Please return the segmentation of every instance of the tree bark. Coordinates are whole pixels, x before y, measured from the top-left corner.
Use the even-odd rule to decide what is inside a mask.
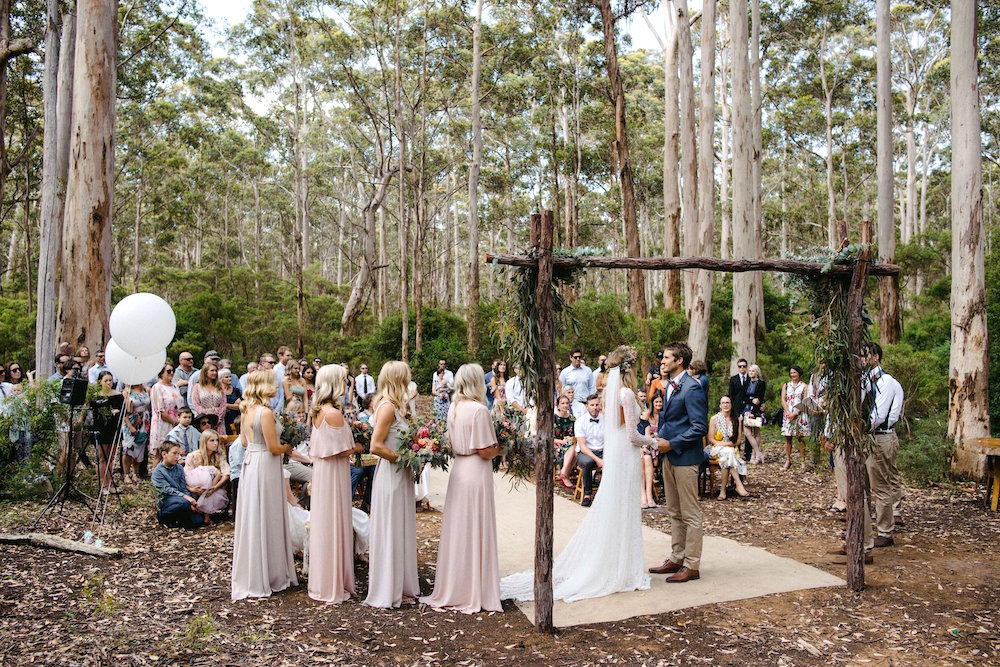
[[[715,93],[716,0],[704,0],[702,18],[700,116],[698,195],[698,230],[694,236],[698,254],[702,256],[712,256],[714,243],[715,192],[714,161]],[[692,315],[689,332],[689,341],[696,359],[704,360],[707,354],[708,332],[711,307],[713,280],[711,272],[698,269],[694,275],[692,290]]]
[[[896,243],[893,200],[894,195],[892,128],[891,51],[890,0],[877,0],[876,11],[877,65],[877,153],[876,157],[878,250],[879,261],[890,262],[894,260]],[[900,340],[899,283],[897,277],[884,277],[879,280],[879,329],[883,343],[896,344]]]
[[[475,19],[473,30],[473,66],[471,86],[472,159],[470,166],[469,183],[468,238],[469,253],[467,329],[467,350],[470,357],[474,358],[478,350],[479,342],[476,315],[479,298],[479,250],[478,189],[482,155],[481,111],[480,106],[481,54],[481,20],[483,0],[476,0]]]
[[[615,21],[609,0],[600,0],[600,4],[607,71],[615,108],[615,150],[618,160],[618,170],[623,202],[623,217],[627,256],[639,258],[641,254],[632,170],[626,124],[625,93],[622,79],[618,64],[615,36]],[[641,271],[631,271],[628,276],[629,286],[629,300],[632,312],[640,328],[645,327],[648,314],[648,306],[645,298],[644,277]]]
[[[406,172],[407,150],[406,123],[403,115],[402,68],[400,57],[400,38],[401,10],[399,0],[395,2],[395,83],[394,87],[395,101],[395,124],[399,147],[399,162],[400,176],[398,184],[398,208],[399,222],[398,226],[399,278],[399,306],[401,318],[401,360],[409,363],[408,290],[407,260],[410,252],[407,208],[406,203]]]
[[[977,55],[977,0],[955,0],[952,4],[951,31],[951,118],[952,150],[951,194],[952,256],[951,315],[951,345],[949,371],[949,412],[948,435],[957,445],[952,468],[961,473],[978,477],[984,473],[984,456],[965,448],[973,439],[989,436],[988,389],[988,338],[984,257],[985,235],[981,217],[982,196],[981,145]]]
[[[827,221],[828,245],[834,249],[838,248],[840,241],[837,237],[836,206],[833,179],[833,138],[832,131],[833,125],[832,110],[833,96],[834,92],[829,83],[826,71],[826,54],[828,22],[824,24],[820,46],[819,59],[822,89],[824,100],[826,143],[827,147],[825,160],[826,164],[827,204]]]
[[[89,92],[73,97],[72,130],[66,196],[59,311],[59,339],[69,341],[75,346],[86,345],[92,349],[101,349],[108,339],[107,325],[110,314],[111,282],[111,232],[112,198],[114,187],[116,70],[117,64],[117,0],[81,0],[77,3],[78,19],[73,90]]]
[[[753,219],[755,242],[755,257],[763,257],[762,181],[762,120],[760,70],[760,0],[751,0],[751,39],[750,50],[752,131],[753,152],[752,173]],[[763,274],[759,273],[755,275],[756,287],[756,301],[751,305],[755,312],[757,333],[763,335],[766,331],[763,285]],[[735,361],[732,361],[732,374],[736,374]]]
[[[730,21],[732,57],[733,141],[732,183],[733,187],[733,259],[753,258],[756,253],[756,240],[753,217],[753,203],[751,191],[754,186],[752,175],[751,98],[749,88],[748,27],[746,2],[736,1],[730,3]],[[734,358],[756,359],[756,305],[758,300],[756,276],[742,274],[733,277],[733,312],[731,337]]]
[[[693,73],[693,50],[688,9],[686,0],[678,0],[675,4],[677,15],[677,29],[679,72],[680,130],[681,154],[680,168],[682,189],[681,194],[682,205],[681,209],[685,254],[691,256],[699,254],[698,233],[698,215],[697,154],[695,138],[695,103]],[[698,341],[704,339],[707,348],[707,312],[696,304],[693,295],[695,276],[693,272],[684,274],[683,280],[686,314],[690,323],[689,342],[697,354]]]
[[[730,148],[729,137],[731,128],[730,107],[728,96],[728,76],[731,47],[729,43],[729,36],[728,23],[723,15],[724,24],[722,59],[720,68],[721,134],[720,213],[721,232],[720,251],[719,256],[723,259],[728,259],[731,255],[731,206],[729,190],[729,152]]]

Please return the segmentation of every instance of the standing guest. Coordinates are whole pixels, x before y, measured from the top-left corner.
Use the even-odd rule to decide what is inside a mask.
[[[114,380],[110,371],[102,371],[97,378],[98,394],[91,402],[91,408],[93,416],[94,431],[97,437],[99,477],[101,486],[105,494],[110,493],[111,477],[114,462],[110,459],[112,447],[121,428],[124,404],[124,397],[114,390]]]
[[[651,399],[653,397],[658,393],[665,398],[666,395],[666,387],[670,377],[665,377],[666,367],[661,358],[659,375],[652,380],[649,386],[648,395]]]
[[[89,378],[89,371],[96,362],[91,357],[90,349],[85,345],[78,347],[75,356],[76,358],[84,369],[88,371],[88,380]],[[92,382],[94,385],[96,382]]]
[[[640,408],[641,412],[645,412],[649,409],[648,402],[648,396],[644,389],[638,389],[636,393],[636,398]]]
[[[219,368],[220,372],[225,369],[230,371],[231,379],[231,384],[238,389],[242,390],[242,386],[238,375],[233,370],[233,365],[231,359],[224,358],[219,361]]]
[[[653,509],[659,506],[655,503],[654,485],[654,469],[659,463],[659,452],[652,446],[643,446],[642,451],[643,476],[642,499],[642,509]],[[637,427],[641,434],[654,437],[658,431],[659,423],[659,416],[662,411],[664,399],[662,395],[656,395],[649,408],[644,414]]]
[[[215,365],[217,370],[222,369],[220,354],[215,350],[209,350],[205,355],[203,362],[203,367],[208,364],[211,363]],[[201,374],[203,369],[197,369],[191,375],[189,381],[189,386],[192,386],[196,384],[200,381]]]
[[[355,593],[352,515],[351,508],[350,455],[361,449],[355,446],[351,429],[339,407],[346,375],[342,367],[332,364],[323,367],[319,370],[316,397],[311,411],[312,435],[310,442],[310,454],[314,468],[310,514],[308,595],[311,599],[335,604],[347,600]]]
[[[191,529],[201,526],[204,520],[195,499],[186,485],[184,471],[178,463],[182,450],[181,446],[175,443],[165,443],[162,455],[162,460],[156,467],[151,476],[151,482],[158,495],[158,505],[157,520],[162,524],[169,527],[181,527]]]
[[[72,358],[68,355],[64,354],[57,354],[54,360],[55,373],[48,377],[46,381],[56,381],[61,382],[65,374],[65,364]],[[5,370],[0,366],[0,374],[3,374],[5,380]]]
[[[125,410],[126,414],[122,434],[122,467],[124,480],[133,483],[138,483],[139,479],[138,470],[139,466],[146,458],[150,426],[150,397],[144,384],[135,384],[130,386],[125,401]]]
[[[720,400],[718,413],[712,417],[709,423],[710,455],[717,458],[721,473],[721,490],[718,496],[719,500],[726,500],[726,490],[731,478],[734,482],[736,490],[739,496],[744,497],[748,495],[740,476],[746,476],[747,472],[746,462],[739,456],[738,443],[740,439],[740,424],[733,414],[731,397],[723,396]]]
[[[150,403],[151,417],[149,453],[154,465],[159,462],[161,446],[164,442],[168,433],[179,423],[178,410],[186,406],[179,389],[173,384],[175,370],[172,364],[166,363],[157,376],[157,381],[150,390]]]
[[[173,379],[173,384],[179,391],[185,406],[188,405],[188,395],[190,378],[196,371],[193,364],[193,355],[189,352],[185,351],[180,353],[178,357],[178,365],[176,368]]]
[[[24,375],[20,364],[16,362],[9,362],[6,368],[6,374],[7,382],[16,388],[16,392],[20,393]]]
[[[657,352],[655,360],[652,361],[645,378],[644,386],[650,389],[647,395],[652,396],[652,392],[651,385],[653,381],[660,378],[660,366],[662,359],[662,351]]]
[[[491,366],[491,370],[485,374],[484,378],[486,393],[487,408],[492,409],[493,403],[493,394],[491,382],[495,374],[499,359],[493,359]]]
[[[603,393],[606,382],[607,371],[606,366],[607,356],[602,354],[599,358],[597,367],[594,371],[594,377],[595,389],[599,396],[603,397]]]
[[[867,359],[871,369],[868,382],[863,386],[864,394],[874,391],[874,400],[869,418],[869,429],[874,436],[875,446],[866,460],[866,465],[876,512],[876,527],[877,535],[873,545],[878,548],[892,546],[895,518],[894,513],[902,495],[902,486],[896,460],[898,449],[898,438],[893,429],[898,420],[903,406],[904,394],[900,383],[881,367],[883,352],[878,343],[869,343]]]
[[[528,412],[529,403],[525,393],[522,378],[522,372],[519,364],[515,364],[514,369],[514,374],[505,384],[505,399],[509,407],[522,413]]]
[[[688,369],[688,373],[698,381],[702,388],[705,395],[706,405],[709,403],[709,380],[707,376],[707,366],[703,360],[693,360]]]
[[[494,374],[490,381],[490,394],[494,401],[498,398],[502,398],[506,401],[506,384],[509,379],[507,372],[507,363],[503,360],[499,360],[495,369]]]
[[[298,361],[290,359],[286,366],[286,370],[285,375],[282,381],[286,404],[292,400],[296,400],[304,406],[304,411],[308,412],[305,384],[301,372],[301,367]]]
[[[434,408],[437,422],[445,422],[448,414],[451,400],[451,396],[454,391],[455,383],[453,373],[447,369],[447,361],[441,358],[438,363],[438,367],[432,378],[432,389],[434,397]]]
[[[367,364],[361,363],[359,375],[354,379],[355,396],[359,407],[364,398],[375,393],[375,381],[369,373]]]
[[[314,394],[316,389],[315,382],[317,371],[312,365],[304,365],[302,368],[302,381],[306,391],[306,403],[311,409]]]
[[[226,407],[223,424],[223,430],[226,434],[235,433],[235,426],[238,424],[240,416],[240,406],[242,394],[241,389],[233,383],[235,377],[230,368],[220,370],[219,375],[225,397]]]
[[[802,369],[796,365],[792,365],[789,369],[790,381],[785,383],[782,388],[781,399],[783,411],[783,419],[781,431],[785,439],[786,462],[783,468],[787,470],[791,467],[793,438],[798,437],[801,465],[804,470],[807,466],[805,451],[805,439],[810,433],[808,414],[803,405],[807,390],[807,385],[802,380]]]
[[[319,369],[323,365],[321,357],[314,357],[312,361],[312,366],[314,370],[317,374]]]
[[[502,611],[499,586],[499,569],[493,483],[492,459],[503,452],[498,446],[489,410],[485,404],[485,385],[483,369],[477,364],[465,364],[459,368],[455,383],[456,395],[448,417],[449,441],[455,455],[449,478],[441,530],[433,594],[420,600],[433,608],[445,608],[469,614],[485,611]]]
[[[272,401],[272,407],[276,414],[280,414],[284,410],[285,402],[291,398],[285,395],[283,381],[287,370],[287,366],[293,355],[289,347],[282,345],[277,349],[277,362],[273,368],[276,377],[277,387],[276,394]]]
[[[604,440],[605,431],[600,397],[595,392],[586,399],[587,415],[577,420],[574,429],[577,447],[576,465],[582,469],[584,495],[581,506],[588,507],[592,506],[593,496],[592,490],[595,472],[602,469],[604,464],[603,460]]]
[[[750,463],[763,465],[766,461],[766,457],[762,450],[761,429],[765,416],[764,405],[764,398],[766,391],[766,383],[762,378],[759,366],[751,363],[747,372],[749,381],[745,390],[744,407],[741,420],[743,427],[743,432],[748,446],[752,453]]]
[[[401,443],[401,431],[406,430],[406,388],[410,380],[410,369],[404,361],[389,361],[384,364],[379,374],[374,413],[374,424],[371,442],[371,452],[379,457],[373,484],[370,527],[369,574],[369,590],[365,605],[382,608],[397,608],[402,604],[411,604],[419,594],[417,564],[413,477],[409,469],[396,467],[397,450]]]
[[[218,377],[218,366],[210,361],[205,363],[196,382],[190,386],[189,395],[189,406],[196,415],[209,414],[216,416],[216,428],[220,434],[224,434],[226,406],[226,393]]]
[[[741,418],[746,404],[747,387],[750,381],[748,370],[748,363],[746,359],[741,357],[737,361],[737,374],[730,376],[729,383],[728,396],[731,398],[733,414]]]
[[[563,391],[557,403],[554,421],[554,465],[560,469],[559,478],[564,487],[571,489],[575,486],[570,482],[564,469],[567,453],[571,451],[575,454],[575,439],[574,435],[576,419],[571,411],[573,402],[572,396],[573,388],[568,386]]]
[[[282,456],[292,449],[280,443],[276,415],[269,405],[279,385],[275,374],[272,370],[260,370],[250,374],[244,394],[243,418],[244,428],[240,437],[245,447],[240,486],[242,500],[237,507],[234,535],[233,561],[231,583],[233,600],[269,596],[273,593],[298,584],[293,557],[288,512],[284,511],[285,485],[281,464]]]
[[[653,574],[671,574],[666,581],[670,583],[680,583],[700,578],[699,570],[703,539],[701,510],[698,501],[698,468],[704,459],[703,442],[707,429],[705,394],[700,384],[685,372],[691,362],[692,350],[686,343],[676,342],[665,346],[660,378],[667,380],[666,394],[657,438],[665,490],[665,499],[671,526],[672,553],[662,564],[649,570]]]
[[[201,432],[197,427],[193,425],[194,419],[194,415],[190,408],[184,407],[178,411],[178,424],[170,430],[165,438],[166,442],[173,442],[181,445],[185,451],[185,456],[197,450],[199,445]]]
[[[350,365],[344,361],[341,365],[345,372],[345,391],[344,395],[341,399],[342,405],[342,409],[346,417],[350,419],[354,418],[358,404],[355,393],[355,377],[351,374]]]
[[[189,489],[198,494],[197,503],[206,523],[211,523],[210,515],[223,511],[228,506],[228,497],[224,488],[228,484],[230,471],[227,458],[221,448],[218,433],[210,429],[201,433],[198,449],[187,456],[185,462],[185,479]]]
[[[408,407],[409,411],[408,414],[412,415],[416,415],[416,400],[419,394],[417,383],[411,379],[408,385],[408,390],[407,394],[408,400]],[[369,404],[367,410],[370,414],[371,402],[369,399]]]
[[[563,369],[559,375],[559,381],[565,389],[569,385],[574,387],[575,400],[582,403],[585,407],[589,396],[597,391],[595,373],[583,363],[582,351],[578,348],[574,348],[570,354],[571,365]],[[512,400],[508,396],[508,401]]]
[[[249,374],[257,370],[258,368],[258,364],[256,361],[252,361],[247,364],[247,371],[243,375],[239,376],[239,387],[242,392],[246,385],[246,381]]]

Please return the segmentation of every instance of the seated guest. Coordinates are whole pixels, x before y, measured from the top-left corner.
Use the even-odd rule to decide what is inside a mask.
[[[301,484],[311,483],[313,472],[311,461],[306,454],[298,449],[301,448],[307,450],[307,443],[303,443],[289,451],[282,468],[290,474],[292,481]],[[307,426],[307,417],[304,404],[297,399],[292,399],[286,405],[284,413],[298,423]]]
[[[193,491],[186,487],[183,468],[177,464],[183,449],[181,445],[175,442],[168,442],[162,454],[161,463],[157,465],[151,476],[151,481],[158,494],[158,505],[157,520],[162,524],[169,527],[197,528],[203,524],[203,517],[195,499],[192,495]]]
[[[575,441],[574,434],[576,420],[571,412],[573,389],[572,385],[564,388],[558,402],[554,422],[554,448],[555,466],[560,467],[560,480],[566,488],[573,489],[574,485],[570,482],[562,468],[564,464],[566,454],[569,450],[574,449]]]
[[[709,455],[717,457],[722,477],[721,488],[718,500],[726,500],[726,489],[731,478],[735,486],[737,493],[742,497],[749,495],[740,479],[747,474],[746,462],[741,458],[737,443],[740,441],[740,424],[732,414],[732,403],[729,396],[724,396],[720,399],[719,412],[710,419],[708,430],[710,445]]]
[[[193,413],[190,408],[184,407],[178,410],[178,424],[171,429],[167,434],[165,438],[165,442],[179,444],[184,449],[183,456],[192,453],[198,449],[201,434],[198,429],[192,426],[193,417]]]
[[[228,504],[228,498],[224,487],[229,480],[229,467],[227,459],[221,450],[218,433],[213,429],[208,429],[201,433],[198,450],[187,455],[184,467],[187,486],[194,492],[200,494],[197,503],[206,523],[211,523],[209,516],[224,510]]]
[[[585,507],[590,507],[593,499],[593,481],[596,470],[603,468],[604,425],[599,396],[595,392],[586,399],[587,416],[577,420],[574,429],[577,445],[576,465],[582,469],[584,498],[581,504]]]
[[[575,388],[571,385],[567,385],[562,390],[561,395],[567,396],[571,402],[571,413],[574,419],[574,421],[586,415],[586,401],[577,401],[575,398]]]
[[[642,491],[642,509],[651,509],[657,507],[653,491],[655,465],[659,466],[659,452],[655,447],[645,446],[642,449],[643,482]],[[638,433],[654,437],[658,432],[659,418],[663,405],[663,395],[656,394],[650,407],[643,415],[637,426]]]

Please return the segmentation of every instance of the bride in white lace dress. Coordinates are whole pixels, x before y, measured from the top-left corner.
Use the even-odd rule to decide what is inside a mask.
[[[605,433],[604,462],[600,490],[586,516],[569,542],[553,563],[554,599],[568,602],[626,591],[648,589],[651,582],[644,566],[640,499],[641,493],[641,445],[655,445],[654,439],[638,433],[639,408],[635,395],[636,386],[635,353],[631,347],[621,345],[607,359],[608,373],[604,396],[605,400],[604,415]],[[530,600],[535,596],[533,571],[511,574],[501,580],[501,599]]]

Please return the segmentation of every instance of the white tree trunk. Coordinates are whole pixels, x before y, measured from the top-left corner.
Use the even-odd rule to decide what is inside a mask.
[[[720,71],[720,96],[722,120],[721,127],[721,152],[720,197],[721,210],[720,215],[721,230],[720,257],[724,259],[730,259],[731,235],[731,206],[729,192],[729,136],[731,128],[730,109],[728,94],[728,76],[731,48],[729,44],[728,22],[723,14],[722,60]]]
[[[476,0],[475,17],[473,28],[473,64],[471,88],[472,158],[469,174],[468,245],[469,249],[467,335],[467,350],[471,357],[478,351],[479,341],[475,312],[479,299],[479,247],[478,192],[479,178],[482,159],[482,144],[480,98],[481,58],[481,21],[483,0]]]
[[[117,0],[80,0],[77,4],[78,19],[73,90],[89,93],[73,96],[71,142],[67,183],[61,275],[74,278],[60,282],[59,326],[60,338],[76,346],[86,345],[92,349],[102,349],[109,337],[107,325],[110,314],[111,282],[111,225],[115,146],[114,138],[117,53]]]
[[[755,257],[762,257],[763,253],[762,184],[762,120],[760,70],[760,0],[751,0],[751,37],[750,50],[752,133],[753,150],[752,173],[753,221],[755,240]],[[756,288],[756,301],[751,305],[755,313],[756,331],[762,335],[766,330],[763,285],[763,272],[754,272]],[[736,372],[734,361],[732,375]]]
[[[979,477],[984,473],[984,457],[965,448],[973,439],[989,436],[988,387],[988,340],[984,259],[985,234],[981,218],[982,155],[977,58],[977,0],[955,0],[952,4],[951,37],[951,111],[952,157],[951,191],[952,233],[951,338],[949,373],[949,415],[948,434],[957,447],[952,467],[959,472]]]
[[[890,0],[878,0],[876,7],[877,51],[877,152],[876,159],[877,181],[877,199],[878,257],[880,261],[890,262],[894,260],[896,241],[893,216],[894,182],[893,168],[891,62]],[[900,334],[899,293],[898,277],[879,277],[880,321],[880,332],[883,342],[893,344],[898,343]]]
[[[687,4],[687,0],[677,0],[677,36],[678,40],[681,157],[681,182],[682,220],[685,255],[692,256],[697,254],[699,245],[697,156],[695,136],[695,104],[693,70],[693,49]],[[702,320],[707,314],[703,309],[696,315],[695,310],[698,305],[694,300],[694,272],[685,272],[683,279],[686,313],[691,327],[689,331],[689,344],[705,337],[707,346],[707,331],[702,330]],[[700,321],[695,324],[696,316]]]

